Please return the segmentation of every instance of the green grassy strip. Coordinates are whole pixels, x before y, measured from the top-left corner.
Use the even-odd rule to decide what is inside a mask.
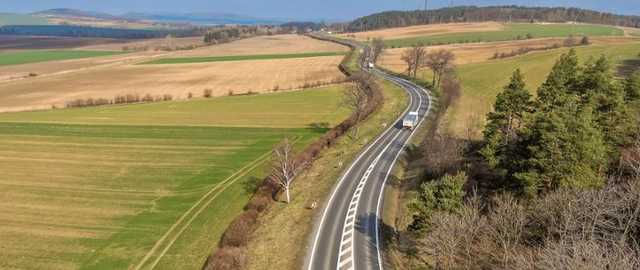
[[[9,52],[0,53],[0,66],[18,65],[21,64],[35,63],[51,61],[77,59],[121,54],[123,52],[107,51],[87,51],[65,50],[56,51],[46,50],[35,50],[31,51]]]
[[[436,45],[460,43],[485,42],[506,41],[524,39],[529,35],[529,38],[537,38],[566,37],[571,35],[578,36],[620,36],[624,35],[624,31],[616,27],[600,25],[582,25],[560,24],[550,24],[546,25],[536,24],[506,24],[504,30],[498,31],[477,32],[457,33],[415,37],[389,40],[385,41],[386,47],[395,48],[409,47],[417,44],[430,45]]]
[[[323,57],[326,56],[338,56],[345,55],[347,52],[315,52],[313,53],[283,54],[275,54],[253,55],[218,56],[210,57],[195,57],[173,58],[160,59],[142,63],[140,64],[180,64],[195,63],[218,62],[237,61],[260,60],[286,59],[297,58]]]

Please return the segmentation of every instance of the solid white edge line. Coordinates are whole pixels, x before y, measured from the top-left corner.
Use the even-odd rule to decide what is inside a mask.
[[[362,152],[359,154],[356,160],[352,162],[351,166],[344,172],[339,181],[336,185],[329,199],[325,205],[323,213],[320,222],[316,228],[315,227],[316,232],[310,256],[308,263],[307,269],[311,270],[313,265],[317,244],[320,237],[320,233],[328,212],[328,207],[332,202],[339,188],[345,180],[346,176],[350,173],[353,168],[375,144],[387,135],[391,131],[395,128],[395,123],[396,123],[403,119],[407,112],[410,110],[411,106],[408,106],[402,114],[389,127],[374,141]]]
[[[416,127],[411,133],[394,159],[391,166],[387,172],[382,184],[382,188],[378,198],[376,213],[376,216],[380,219],[376,223],[375,227],[376,239],[376,249],[377,253],[379,270],[383,270],[383,263],[380,250],[380,235],[379,226],[381,221],[382,223],[382,218],[380,217],[381,203],[384,196],[385,187],[389,176],[395,165],[400,154],[404,152],[403,150],[410,141],[420,126],[426,119],[429,115],[432,107],[432,99],[430,93],[425,89],[408,81],[404,80],[405,83],[408,83],[412,91],[418,89],[426,94],[429,101],[427,109],[424,116]],[[399,85],[401,85],[393,80],[389,80]],[[419,111],[422,101],[420,103],[418,111]],[[420,98],[423,97],[419,94]]]

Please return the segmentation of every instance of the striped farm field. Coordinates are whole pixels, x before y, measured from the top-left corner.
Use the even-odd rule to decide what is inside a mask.
[[[467,43],[490,42],[528,39],[537,38],[566,37],[571,36],[587,36],[591,37],[608,36],[623,36],[625,31],[613,26],[582,24],[536,24],[511,23],[504,24],[502,29],[498,29],[486,31],[444,33],[442,34],[426,35],[398,38],[389,37],[385,42],[386,46],[392,48],[399,48],[408,47],[419,44],[428,45],[439,45],[446,44]],[[447,28],[447,25],[442,26]]]
[[[299,92],[190,101],[37,112],[0,114],[0,250],[0,269],[200,269],[207,256],[215,247],[224,229],[247,202],[258,180],[264,177],[271,147],[285,137],[293,138],[300,148],[322,135],[323,129],[309,128],[315,123],[338,124],[348,113],[337,108],[341,88],[333,87]],[[262,115],[268,106],[267,116]]]

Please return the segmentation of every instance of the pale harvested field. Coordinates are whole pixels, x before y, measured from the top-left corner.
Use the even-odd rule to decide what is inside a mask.
[[[622,27],[618,27],[623,30],[625,34],[625,36],[631,36],[640,37],[640,28]]]
[[[65,74],[99,68],[104,68],[109,66],[129,64],[143,61],[167,54],[166,52],[142,52],[138,53],[132,53],[115,55],[111,56],[76,59],[57,61],[42,62],[18,65],[10,65],[0,67],[0,90],[5,83],[11,81],[33,79],[28,77],[30,73],[37,74],[38,77],[55,76]]]
[[[564,38],[545,38],[539,39],[516,41],[495,42],[485,43],[459,44],[432,46],[428,47],[428,50],[435,50],[444,49],[452,51],[456,56],[455,65],[462,65],[488,61],[496,53],[508,53],[523,47],[537,48],[541,48],[557,44],[563,44]],[[387,49],[382,57],[378,60],[378,64],[386,68],[395,72],[404,72],[406,69],[406,65],[401,59],[402,54],[407,48],[398,48],[396,49]],[[595,37],[590,39],[594,45],[606,45],[623,44],[639,40],[637,39],[622,37]]]
[[[130,53],[105,57],[99,57],[35,63],[29,64],[5,66],[0,67],[0,82],[12,80],[28,78],[31,72],[40,76],[44,76],[63,74],[71,72],[83,71],[92,68],[104,67],[106,65],[118,65],[135,63],[142,61],[146,61],[167,55],[176,55],[176,52],[156,51],[155,48],[165,46],[181,47],[193,45],[199,46],[203,45],[203,37],[190,37],[188,38],[174,38],[170,40],[164,39],[152,39],[136,41],[125,41],[85,46],[74,48],[76,50],[117,51],[121,51],[124,46],[131,48],[136,48],[149,47],[148,51]]]
[[[187,37],[183,38],[173,38],[169,39],[165,38],[160,38],[141,40],[136,40],[132,41],[109,44],[101,44],[81,47],[76,49],[81,50],[107,50],[118,51],[122,50],[124,46],[131,48],[138,48],[147,47],[151,50],[153,50],[157,47],[165,46],[178,47],[190,46],[191,45],[201,46],[205,45],[202,37]]]
[[[39,76],[63,74],[73,72],[83,71],[89,68],[103,67],[105,65],[119,65],[151,60],[160,57],[184,57],[265,54],[294,53],[314,52],[347,51],[349,48],[332,43],[315,40],[307,37],[295,35],[282,35],[278,36],[268,36],[246,39],[224,44],[202,47],[193,50],[168,52],[151,50],[144,52],[138,52],[106,57],[77,59],[61,61],[56,61],[0,67],[0,84],[4,81],[28,78],[31,72]],[[124,43],[105,44],[81,47],[75,49],[82,50],[119,51],[123,46],[136,47],[146,47],[153,48],[159,46],[165,46],[170,43],[176,46],[202,45],[202,37],[192,37],[190,38],[175,38],[170,42],[165,39],[154,39]]]
[[[365,40],[375,38],[392,39],[396,39],[423,36],[429,36],[443,34],[469,32],[474,32],[497,31],[504,29],[503,24],[495,22],[484,22],[482,23],[459,23],[445,24],[423,25],[398,28],[394,28],[355,33],[343,34],[339,36],[353,38],[354,35],[357,40]]]
[[[273,36],[262,36],[234,41],[234,42],[198,48],[194,50],[172,52],[171,57],[186,56],[212,56],[235,55],[273,54],[286,53],[322,52],[337,51],[348,51],[347,47],[341,46],[334,43],[324,42],[298,35],[277,35]],[[122,50],[122,46],[137,47],[143,47],[147,46],[152,49],[159,46],[175,46],[204,45],[203,41],[203,37],[188,37],[190,38],[155,39],[115,44],[104,44],[77,48],[80,50]]]
[[[0,112],[51,108],[52,105],[61,106],[74,99],[83,98],[111,98],[120,94],[159,95],[170,94],[177,98],[185,98],[189,92],[201,97],[204,89],[212,89],[215,96],[227,95],[231,91],[238,94],[250,91],[257,92],[271,91],[275,88],[284,89],[300,88],[308,83],[329,82],[345,78],[337,68],[343,56],[316,57],[312,58],[209,63],[168,65],[135,65],[159,57],[212,56],[254,54],[265,54],[344,51],[346,47],[295,35],[278,36],[259,37],[218,45],[199,48],[191,51],[168,52],[145,52],[103,57],[0,67]],[[37,77],[28,77],[29,73],[37,73]]]
[[[334,43],[319,41],[305,36],[295,35],[277,35],[275,36],[264,36],[240,40],[234,42],[200,48],[194,50],[177,52],[171,57],[178,56],[185,56],[189,57],[204,56],[244,55],[269,54],[286,54],[312,52],[321,52],[348,51],[348,48]]]
[[[232,90],[236,95],[250,91],[257,92],[272,91],[277,85],[279,89],[301,88],[305,83],[324,82],[344,78],[337,66],[344,57],[338,56],[299,59],[223,62],[196,64],[162,65],[123,65],[55,76],[10,82],[0,85],[0,111],[15,111],[51,108],[52,105],[62,106],[66,102],[79,98],[112,98],[116,95],[120,95],[136,93],[142,95],[148,94],[155,95],[171,94],[176,98],[185,98],[190,91],[196,97],[202,95],[204,89],[211,89],[216,97],[226,95]]]

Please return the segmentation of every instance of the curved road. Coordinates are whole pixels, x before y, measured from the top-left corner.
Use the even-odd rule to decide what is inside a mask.
[[[410,112],[415,111],[419,113],[420,124],[425,119],[431,109],[432,101],[428,91],[406,80],[386,74],[381,71],[373,69],[367,71],[392,82],[405,89],[410,96],[410,103],[407,109],[398,120],[364,150],[343,174],[333,190],[314,229],[308,254],[306,260],[305,269],[309,270],[348,269],[383,269],[381,250],[380,228],[381,224],[381,207],[384,189],[386,182],[393,167],[411,137],[415,131],[402,129],[402,118]]]

